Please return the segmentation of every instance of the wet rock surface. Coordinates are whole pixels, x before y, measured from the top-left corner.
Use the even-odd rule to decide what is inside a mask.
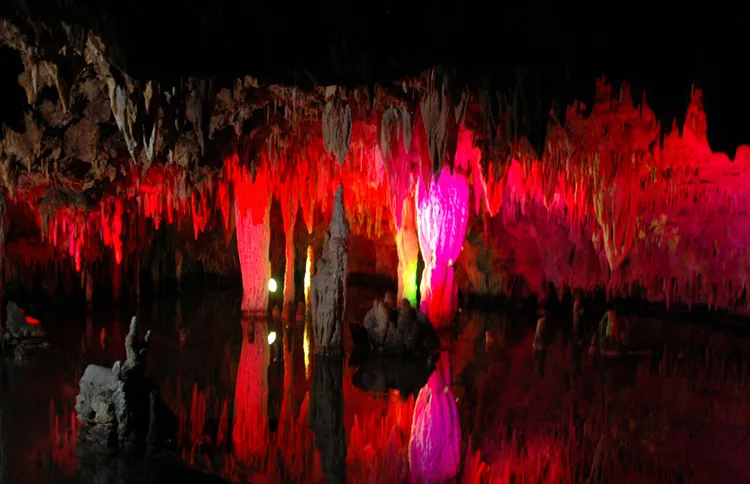
[[[402,300],[398,308],[393,308],[392,295],[387,294],[383,301],[375,301],[373,307],[366,315],[361,325],[352,325],[352,331],[363,335],[362,328],[366,331],[369,344],[375,352],[390,355],[397,355],[421,353],[428,353],[437,347],[438,341],[434,330],[424,314],[413,308],[407,299]],[[364,345],[364,337],[355,338],[355,344],[361,349]]]
[[[15,362],[24,362],[29,358],[50,347],[44,331],[40,325],[39,321],[33,318],[27,318],[22,309],[15,303],[11,301],[7,304],[6,311],[7,316],[2,341],[4,356],[12,357]]]

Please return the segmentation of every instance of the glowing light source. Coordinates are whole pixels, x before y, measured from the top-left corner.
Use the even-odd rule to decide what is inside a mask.
[[[403,203],[403,208],[401,214],[401,225],[397,227],[396,242],[399,264],[398,268],[399,286],[399,291],[398,295],[399,301],[406,298],[411,303],[412,307],[416,307],[417,299],[417,270],[419,254],[419,244],[416,226],[414,201],[413,197],[407,197]]]
[[[305,268],[305,272],[303,286],[306,308],[308,307],[309,301],[309,294],[311,283],[311,278],[312,260],[313,250],[312,245],[309,245],[307,251],[307,256]]]
[[[268,344],[271,345],[276,341],[277,335],[275,331],[271,331],[268,335]]]
[[[303,340],[303,347],[304,359],[305,373],[306,379],[310,379],[310,344],[309,327],[309,323],[305,323],[304,329]]]
[[[40,325],[40,320],[37,319],[27,315],[25,317],[26,322],[31,325]]]
[[[268,281],[268,289],[271,293],[275,293],[276,292],[278,287],[276,282],[275,279],[271,278]]]

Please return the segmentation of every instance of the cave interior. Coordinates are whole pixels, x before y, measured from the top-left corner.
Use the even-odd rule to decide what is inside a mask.
[[[739,52],[748,26],[742,14],[593,12],[560,5],[542,9],[443,2],[420,6],[387,1],[367,6],[258,4],[251,2],[130,2],[12,0],[0,7],[0,319],[6,336],[16,312],[27,325],[43,328],[49,346],[74,350],[13,353],[3,341],[6,398],[0,396],[0,474],[54,482],[5,456],[46,441],[56,477],[78,473],[80,480],[131,475],[131,464],[81,456],[79,427],[87,425],[71,408],[85,365],[135,360],[122,323],[134,314],[155,334],[150,369],[165,401],[180,420],[174,462],[158,466],[239,482],[263,475],[270,482],[406,482],[511,482],[520,477],[542,482],[726,482],[750,478],[739,456],[750,439],[726,439],[721,462],[691,458],[718,439],[703,427],[716,421],[734,430],[747,418],[746,334],[750,310],[750,186],[750,97]],[[422,315],[437,339],[426,369],[413,355],[353,357],[359,347],[354,326],[380,310],[395,329],[409,309]],[[2,426],[2,411],[19,414],[25,398],[40,400],[50,424],[28,443],[16,442]],[[34,365],[49,365],[51,394],[14,391]],[[611,358],[593,343],[616,312],[626,330],[611,322],[603,339],[632,340],[627,354]],[[199,363],[172,362],[190,346],[193,357],[221,369],[197,377]],[[638,373],[623,385],[620,370],[602,370],[601,357]],[[580,341],[592,337],[592,355],[581,368]],[[673,419],[658,412],[659,400],[679,403]],[[685,434],[653,437],[670,424]],[[651,439],[621,436],[640,430]]]

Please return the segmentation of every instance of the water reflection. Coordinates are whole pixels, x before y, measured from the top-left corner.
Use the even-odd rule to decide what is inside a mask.
[[[145,463],[106,459],[76,445],[77,433],[73,404],[82,370],[91,363],[109,366],[123,355],[124,325],[134,309],[104,310],[89,315],[44,316],[54,348],[46,356],[23,365],[6,364],[7,381],[0,380],[0,473],[3,482],[164,482],[165,478],[208,479],[207,473],[234,482],[403,482],[415,479],[440,479],[454,473],[456,482],[581,482],[591,477],[626,482],[745,482],[750,478],[748,429],[750,406],[746,362],[747,340],[732,333],[638,317],[632,320],[632,346],[649,350],[610,360],[574,352],[576,340],[590,341],[594,329],[591,325],[575,338],[568,338],[555,319],[550,320],[544,380],[535,374],[533,348],[536,318],[477,312],[461,315],[459,338],[445,345],[439,361],[350,358],[348,365],[307,356],[304,317],[289,321],[273,318],[242,321],[236,295],[219,293],[168,304],[142,308],[142,325],[153,333],[148,373],[158,382],[165,401],[180,418],[175,455],[151,455]],[[351,319],[359,319],[356,309],[370,304],[353,300]],[[268,331],[276,331],[277,340],[269,346]],[[102,347],[98,337],[104,329],[108,343]],[[179,341],[182,329],[189,330],[187,339]]]
[[[346,448],[344,428],[343,375],[342,361],[336,358],[317,357],[314,364],[311,398],[309,413],[309,424],[315,435],[315,445],[319,452],[322,464],[322,469],[327,483],[334,484],[346,482]]]
[[[243,318],[242,324],[243,334],[242,346],[238,368],[234,402],[234,415],[232,433],[232,441],[234,453],[240,463],[249,465],[264,452],[267,446],[268,432],[268,376],[267,372],[270,354],[270,346],[267,342],[267,332],[264,321],[247,318]]]
[[[412,482],[432,483],[443,482],[457,476],[460,466],[461,431],[455,397],[450,387],[451,379],[450,354],[443,352],[435,370],[429,378],[427,384],[420,390],[414,411],[411,436],[409,443],[409,459]]]

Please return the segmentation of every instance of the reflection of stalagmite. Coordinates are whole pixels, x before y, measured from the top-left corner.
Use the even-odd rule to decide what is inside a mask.
[[[5,240],[5,231],[6,227],[5,220],[6,207],[4,194],[0,193],[0,301],[2,298],[2,289],[4,282],[3,275],[5,264],[4,260]],[[0,302],[0,341],[3,337],[2,328],[2,322],[4,319],[2,304]]]
[[[270,219],[269,215],[270,205],[268,202],[260,220],[254,220],[254,210],[248,210],[243,214],[239,204],[235,202],[236,229],[238,250],[242,276],[243,291],[242,310],[246,312],[260,312],[265,311],[267,304],[267,297],[266,286],[271,273],[270,262],[268,257],[270,237]]]
[[[343,401],[343,370],[341,360],[337,359],[318,358],[314,363],[314,372],[309,413],[309,425],[315,434],[315,444],[320,454],[323,471],[327,483],[342,483],[346,481],[346,447],[343,417],[344,410]]]
[[[443,326],[449,323],[457,310],[458,294],[458,287],[454,279],[455,269],[454,265],[460,253],[465,237],[468,218],[468,186],[466,177],[459,173],[453,173],[445,166],[436,182],[435,180],[428,192],[423,181],[418,179],[416,203],[419,244],[425,264],[420,287],[422,296],[421,310],[435,326]]]
[[[6,479],[8,471],[8,462],[5,449],[4,448],[4,439],[2,438],[3,418],[3,412],[1,407],[0,410],[0,482],[7,482]]]
[[[316,264],[317,270],[312,281],[312,295],[311,299],[315,348],[315,352],[319,354],[339,354],[342,350],[342,325],[345,307],[348,263],[349,225],[344,216],[343,193],[343,185],[339,185],[334,202],[333,215],[326,236],[322,257]]]
[[[244,335],[239,365],[237,372],[237,381],[235,391],[234,423],[232,431],[232,439],[235,455],[240,462],[249,462],[254,455],[262,454],[267,444],[267,428],[265,423],[267,416],[267,395],[268,391],[267,370],[269,362],[269,347],[263,322],[244,319],[243,324]]]
[[[460,460],[461,433],[455,397],[450,389],[450,366],[448,360],[448,355],[444,353],[437,368],[430,377],[426,386],[420,391],[415,406],[409,445],[409,459],[412,482],[441,482],[453,478],[459,470]]]
[[[414,200],[408,198],[404,201],[402,214],[401,225],[397,230],[396,237],[396,242],[398,257],[398,302],[407,299],[413,307],[416,307],[417,301],[417,284],[416,280],[417,274],[417,266],[419,251],[419,242],[416,230],[416,226],[414,210]]]

